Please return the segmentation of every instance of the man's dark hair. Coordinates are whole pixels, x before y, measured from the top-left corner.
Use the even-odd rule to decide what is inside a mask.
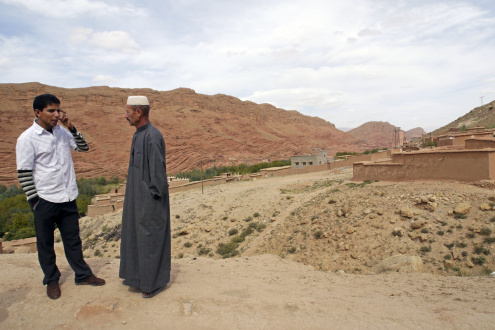
[[[41,111],[49,105],[51,104],[55,104],[60,105],[60,101],[55,95],[51,94],[41,94],[43,95],[36,96],[33,102],[33,110],[37,109]]]
[[[135,110],[140,109],[147,118],[149,116],[150,106],[148,105],[132,105],[131,107],[133,111],[137,111]]]

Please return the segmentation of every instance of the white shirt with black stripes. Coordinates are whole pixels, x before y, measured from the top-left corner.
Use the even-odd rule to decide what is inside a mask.
[[[72,201],[76,199],[78,195],[75,172],[71,154],[71,150],[87,151],[89,149],[86,141],[79,132],[75,129],[71,132],[59,125],[53,127],[52,132],[46,130],[37,124],[36,118],[33,125],[21,134],[17,141],[16,150],[16,157],[18,174],[21,185],[25,192],[29,201],[37,202],[38,197],[54,203],[60,203]]]

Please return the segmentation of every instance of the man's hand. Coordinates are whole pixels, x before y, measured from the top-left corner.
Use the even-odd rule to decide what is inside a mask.
[[[61,110],[60,113],[60,120],[64,126],[68,128],[68,129],[72,129],[73,127],[73,126],[70,119],[68,114],[65,111]]]

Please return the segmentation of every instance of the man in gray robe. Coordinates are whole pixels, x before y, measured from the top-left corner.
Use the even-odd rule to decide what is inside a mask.
[[[171,260],[170,209],[165,157],[165,143],[161,132],[149,122],[149,102],[145,96],[130,96],[127,101],[126,112],[126,118],[132,126],[136,126],[136,131],[133,137],[131,148],[123,212],[122,220],[121,257],[119,277],[124,279],[123,284],[141,289],[143,298],[151,298],[161,291],[170,280]]]

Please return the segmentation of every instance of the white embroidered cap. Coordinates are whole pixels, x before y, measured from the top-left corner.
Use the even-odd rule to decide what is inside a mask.
[[[145,96],[129,96],[127,100],[127,105],[149,105],[149,102],[147,97]]]

